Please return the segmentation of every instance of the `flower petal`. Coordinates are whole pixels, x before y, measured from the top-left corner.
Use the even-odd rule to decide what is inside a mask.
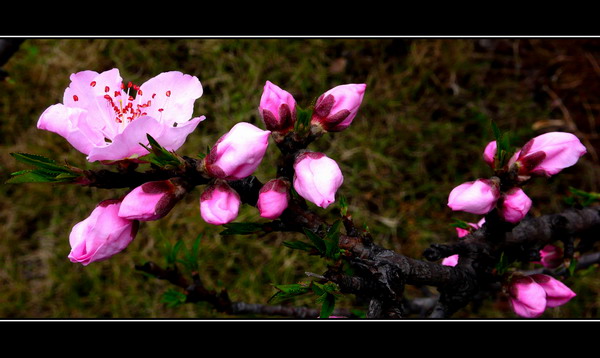
[[[89,154],[88,159],[90,162],[103,160],[112,161],[120,160],[130,158],[136,158],[148,154],[148,151],[139,144],[142,143],[148,145],[147,134],[150,134],[153,138],[157,138],[163,134],[164,128],[155,118],[148,116],[144,116],[136,119],[127,125],[123,131],[112,139],[112,143],[103,147],[97,147],[92,149]]]
[[[141,96],[135,98],[141,102],[152,101],[152,105],[146,108],[146,113],[170,125],[174,123],[183,123],[187,121],[192,117],[195,100],[202,96],[203,90],[201,83],[197,77],[189,75],[176,71],[171,71],[162,73],[149,80],[139,87],[142,92]]]

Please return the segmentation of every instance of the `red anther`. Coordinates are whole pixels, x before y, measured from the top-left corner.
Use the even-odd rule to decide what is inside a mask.
[[[170,97],[171,93],[171,92],[169,89],[166,93],[166,96],[169,97]]]
[[[133,84],[132,84],[131,80],[129,83],[128,81],[128,88],[131,88]]]
[[[134,90],[138,91],[139,90],[139,86],[137,85],[133,85]]]
[[[159,108],[158,110],[159,112],[163,112],[165,110],[163,108]]]
[[[96,83],[96,81],[92,81],[90,84],[91,87],[95,87]]]
[[[143,116],[147,115],[147,112],[142,112],[141,115]]]
[[[148,103],[147,101],[146,106],[151,106],[151,100],[148,100]]]
[[[137,93],[140,97],[142,94],[142,92],[139,88],[138,86]]]
[[[120,84],[121,89],[124,89],[125,87],[123,83]]]
[[[152,99],[154,99],[156,95],[156,94],[155,92],[152,96]]]
[[[120,96],[121,94],[121,92],[119,91],[115,91],[114,93],[114,97]]]
[[[73,99],[74,101],[78,101],[78,96],[77,95],[73,95]]]
[[[128,99],[128,101],[133,101],[134,98],[131,96],[129,96]]]
[[[105,91],[107,94],[110,90],[109,86],[105,86]]]
[[[106,94],[108,95],[104,95],[104,98],[108,100],[112,103],[112,97],[111,99],[110,95]]]

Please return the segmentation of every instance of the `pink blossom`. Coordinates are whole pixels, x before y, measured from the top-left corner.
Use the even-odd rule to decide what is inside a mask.
[[[282,89],[269,81],[267,81],[264,87],[263,93],[260,100],[259,111],[268,130],[273,131],[284,131],[293,127],[293,125],[296,119],[296,102],[293,96],[288,92]]]
[[[72,74],[70,86],[65,90],[62,103],[52,105],[43,112],[37,123],[38,128],[56,133],[62,136],[79,151],[87,155],[88,161],[116,161],[126,159],[133,159],[149,154],[140,144],[148,144],[147,134],[151,135],[160,144],[168,150],[175,150],[182,146],[186,138],[205,117],[203,116],[191,119],[195,100],[202,95],[203,90],[199,78],[174,71],[161,73],[140,86],[129,84],[125,86],[117,68],[104,72],[84,71]]]
[[[209,175],[218,178],[228,180],[237,180],[242,179],[252,174],[260,164],[267,149],[270,131],[265,131],[247,122],[241,122],[233,126],[230,131],[221,137],[212,148],[204,160],[204,164]]]
[[[443,259],[441,264],[447,266],[455,266],[458,264],[459,256],[458,254],[454,254],[456,255],[452,255]]]
[[[574,292],[561,282],[548,275],[536,274],[527,276],[513,276],[508,288],[509,294],[509,300],[515,313],[523,317],[531,318],[540,317],[547,307],[552,308],[565,304],[577,295]]]
[[[574,134],[563,132],[552,132],[543,134],[532,139],[523,146],[516,160],[520,165],[519,174],[532,174],[550,176],[556,174],[562,170],[575,164],[582,155],[586,154],[586,148]]]
[[[483,154],[483,158],[486,163],[493,169],[494,169],[495,165],[495,157],[497,150],[497,145],[496,141],[491,141],[486,147]]]
[[[493,209],[500,195],[499,190],[496,184],[490,180],[484,179],[477,179],[476,181],[466,182],[454,188],[449,195],[448,202],[448,206],[455,211],[463,211],[480,215],[485,214]]]
[[[518,188],[512,188],[506,193],[502,195],[501,203],[498,212],[501,217],[506,221],[512,223],[516,223],[522,220],[531,208],[532,202],[530,198],[526,195],[522,189]]]
[[[528,276],[516,276],[511,281],[508,288],[509,296],[509,301],[515,313],[521,317],[534,318],[541,316],[545,310],[547,304],[546,293],[542,286],[536,283],[532,277]]]
[[[200,209],[201,217],[208,223],[216,225],[220,225],[228,223],[232,221],[238,216],[239,208],[241,204],[239,194],[225,182],[221,182],[219,181],[205,189],[200,198]]]
[[[89,217],[73,226],[69,239],[71,251],[68,256],[71,262],[78,262],[85,266],[92,262],[104,260],[120,252],[126,248],[134,238],[137,232],[139,222],[126,219],[119,217],[118,213],[121,201],[117,200],[105,200],[100,203],[92,212]]]
[[[485,217],[484,217],[477,223],[468,223],[468,224],[472,229],[469,228],[467,229],[456,227],[457,234],[459,238],[461,238],[471,233],[473,231],[471,230],[476,230],[480,228],[485,222]]]
[[[547,301],[546,306],[551,308],[560,306],[565,304],[577,295],[569,288],[561,282],[552,277],[548,275],[540,274],[534,274],[530,276],[535,280],[535,282],[543,288],[546,294],[546,299]]]
[[[335,201],[335,194],[343,182],[343,176],[339,167],[335,161],[322,153],[314,152],[304,152],[297,157],[294,164],[295,175],[293,182],[293,186],[300,196],[320,207],[326,208]]]
[[[167,215],[177,202],[182,198],[185,191],[181,186],[176,185],[170,180],[158,181],[148,182],[139,186],[131,191],[124,197],[119,210],[118,215],[123,218],[133,220],[148,221],[157,220]]]
[[[288,206],[289,198],[289,184],[287,181],[280,179],[273,179],[264,184],[260,190],[257,205],[261,217],[267,218],[273,220],[278,218]]]
[[[548,244],[550,245],[545,245],[543,249],[539,251],[541,258],[540,264],[547,268],[552,269],[556,268],[563,264],[564,260],[563,254],[563,250],[558,246]]]
[[[332,88],[321,95],[316,101],[311,122],[320,126],[327,131],[332,132],[339,132],[349,127],[355,117],[362,102],[366,88],[366,84],[346,84]]]

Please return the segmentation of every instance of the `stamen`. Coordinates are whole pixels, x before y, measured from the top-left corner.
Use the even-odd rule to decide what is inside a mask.
[[[169,89],[166,93],[166,96],[169,97],[170,97],[171,93],[171,92]]]
[[[105,86],[105,91],[107,94],[110,90],[111,89],[107,86]]]
[[[78,101],[78,96],[77,95],[73,95],[73,99],[74,101]]]
[[[95,87],[96,83],[96,81],[92,81],[90,84],[91,87]]]

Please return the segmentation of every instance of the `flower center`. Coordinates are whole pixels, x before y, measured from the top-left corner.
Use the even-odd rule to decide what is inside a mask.
[[[114,112],[114,122],[121,124],[127,124],[140,117],[147,115],[147,108],[152,107],[152,102],[156,96],[155,92],[149,97],[142,98],[143,93],[139,86],[129,82],[126,87],[122,82],[118,90],[111,90],[110,86],[105,86],[104,90],[105,94],[103,97]],[[167,99],[161,108],[157,109],[162,114],[171,94],[171,89],[164,92]],[[95,87],[97,84],[96,80],[89,83],[91,87]],[[73,100],[78,101],[79,97],[73,94]],[[134,92],[130,93],[133,88]]]

